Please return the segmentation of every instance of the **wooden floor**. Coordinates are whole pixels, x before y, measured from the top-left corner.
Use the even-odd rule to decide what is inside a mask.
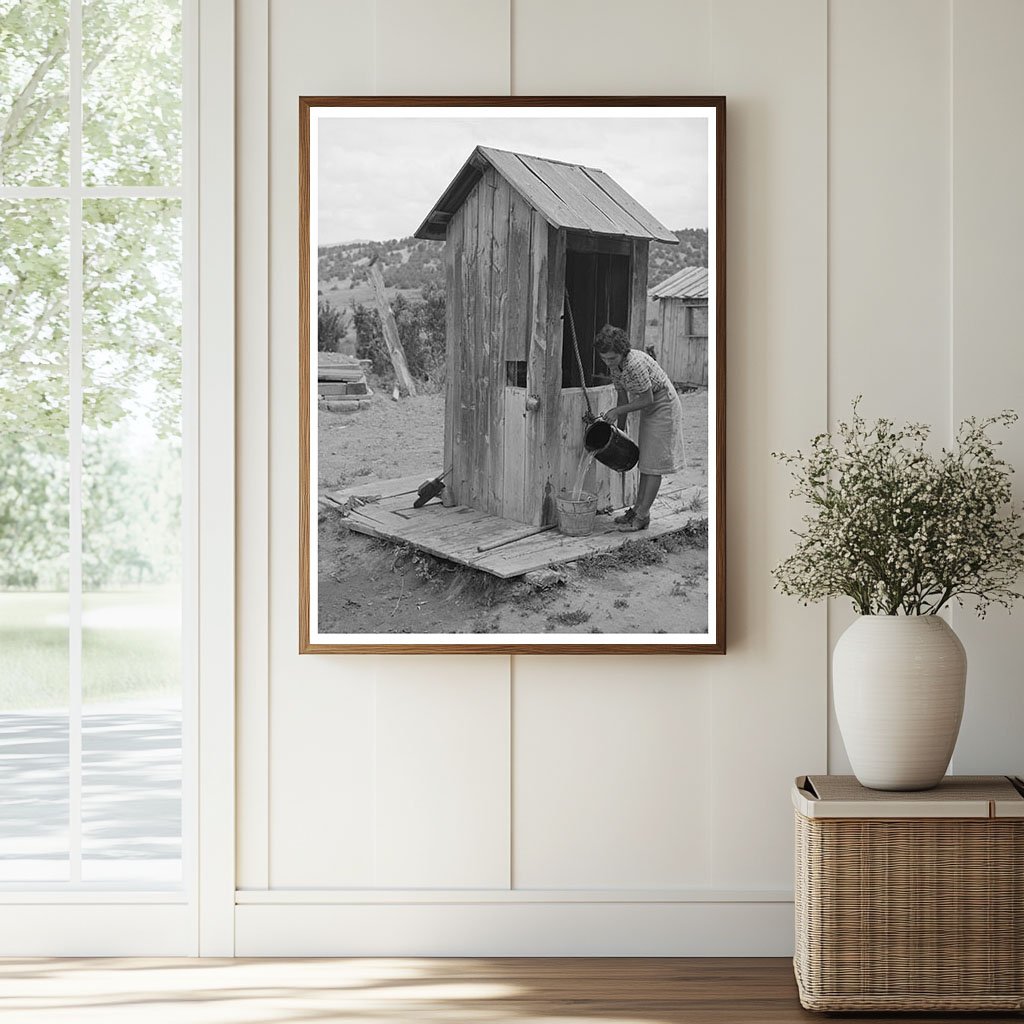
[[[461,506],[444,507],[437,498],[419,510],[412,507],[418,486],[424,482],[422,477],[409,477],[391,481],[375,482],[324,494],[325,500],[346,512],[350,528],[360,533],[409,544],[428,553],[505,578],[515,577],[530,571],[575,560],[581,556],[614,549],[630,540],[649,539],[682,529],[699,514],[687,508],[703,488],[668,491],[654,502],[650,526],[639,533],[621,533],[610,515],[596,516],[593,534],[585,537],[564,536],[556,528],[536,533],[537,528]],[[352,499],[371,498],[370,503],[358,505]]]
[[[800,1009],[789,959],[677,959],[673,958],[557,959],[150,959],[0,959],[0,1020],[5,1024],[308,1024],[339,1021],[361,1024],[456,1022],[460,1024],[633,1024],[784,1024],[835,1019]],[[901,1021],[924,1024],[942,1021],[985,1021],[991,1024],[1021,1024],[1024,1016],[1012,1014],[945,1014],[841,1015],[854,1022]]]

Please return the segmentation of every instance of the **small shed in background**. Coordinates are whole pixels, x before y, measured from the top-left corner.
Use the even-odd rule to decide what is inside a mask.
[[[649,290],[649,297],[658,302],[659,327],[654,356],[675,384],[707,387],[708,380],[708,269],[701,267],[689,267],[683,269]]]
[[[593,350],[594,333],[607,322],[626,330],[634,347],[643,348],[647,297],[648,251],[652,239],[677,245],[677,238],[602,170],[478,145],[416,231],[416,238],[445,240],[447,367],[444,462],[451,469],[443,501],[532,525],[555,522],[557,493],[572,489],[584,449],[584,386],[596,415],[615,406],[616,388],[596,379],[604,370]],[[618,474],[596,463],[583,481],[584,490],[597,495],[599,506],[621,507],[635,502],[638,473]],[[566,307],[571,300],[583,371],[581,381]],[[635,413],[627,429],[636,437]]]

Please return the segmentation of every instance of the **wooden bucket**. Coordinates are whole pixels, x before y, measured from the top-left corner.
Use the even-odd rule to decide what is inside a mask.
[[[571,536],[586,536],[592,534],[597,507],[598,497],[586,492],[581,492],[579,498],[573,498],[571,492],[562,491],[556,499],[560,533]]]

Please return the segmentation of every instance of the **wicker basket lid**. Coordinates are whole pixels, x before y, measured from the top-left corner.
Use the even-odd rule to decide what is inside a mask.
[[[1007,776],[948,776],[934,789],[910,792],[873,790],[861,786],[854,776],[834,775],[798,776],[792,791],[793,804],[805,817],[826,818],[1024,818],[1024,782]]]

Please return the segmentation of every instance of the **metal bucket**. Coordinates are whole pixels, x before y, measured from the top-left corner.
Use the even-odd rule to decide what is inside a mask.
[[[574,498],[570,492],[564,491],[556,497],[556,503],[560,533],[571,536],[586,536],[592,533],[595,519],[598,499],[596,495],[581,492],[578,498]]]
[[[603,420],[597,420],[588,426],[584,439],[584,445],[587,451],[593,452],[597,460],[615,471],[626,472],[634,468],[638,461],[640,451],[634,442],[614,425]]]

